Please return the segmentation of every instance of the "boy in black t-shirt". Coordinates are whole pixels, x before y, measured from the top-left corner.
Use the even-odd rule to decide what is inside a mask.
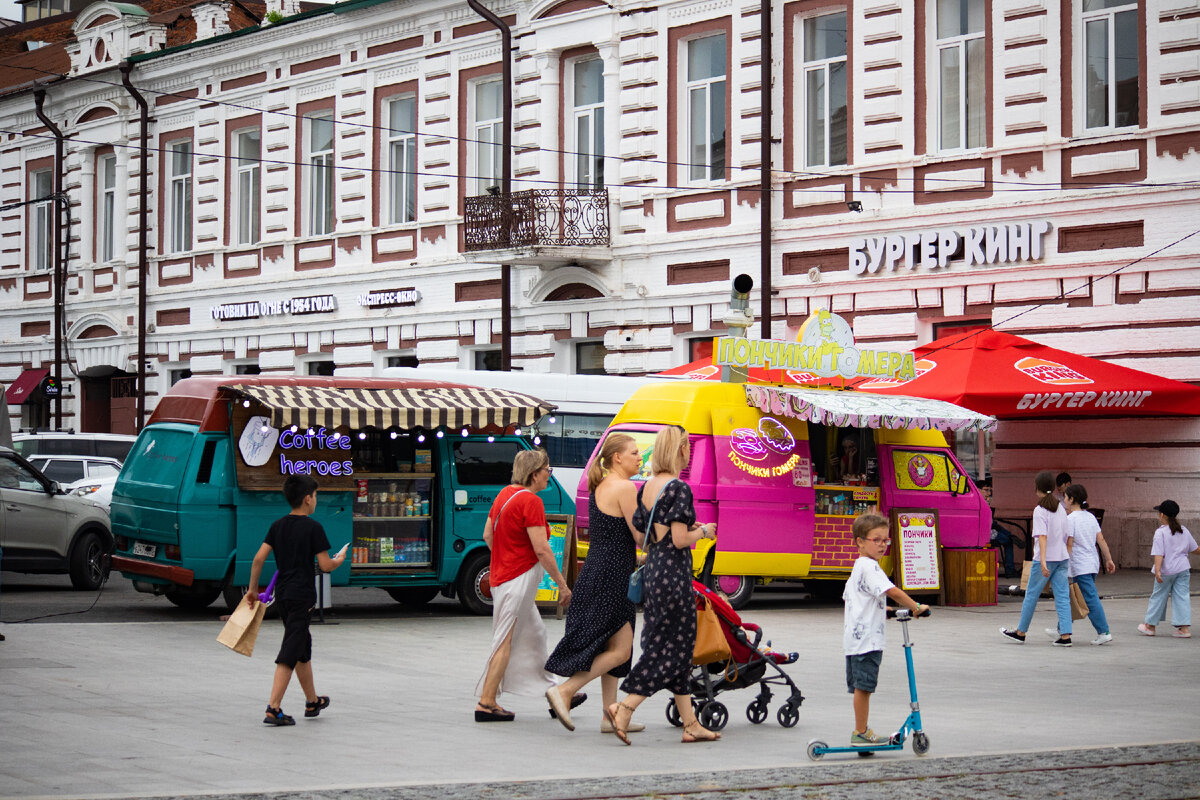
[[[311,664],[312,642],[309,627],[310,613],[317,600],[312,567],[314,556],[322,572],[331,572],[345,561],[344,551],[332,559],[328,552],[330,546],[322,526],[310,517],[316,508],[317,482],[308,475],[291,475],[284,481],[283,492],[293,511],[272,524],[258,552],[254,558],[246,597],[252,608],[258,600],[258,584],[265,561],[274,551],[278,572],[275,593],[275,603],[284,626],[284,637],[277,657],[274,678],[264,723],[277,726],[295,725],[294,719],[281,711],[282,699],[294,671],[306,696],[305,717],[316,717],[329,703],[329,697],[316,695]]]

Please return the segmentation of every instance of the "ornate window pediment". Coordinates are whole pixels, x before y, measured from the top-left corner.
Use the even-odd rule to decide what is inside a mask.
[[[165,42],[165,27],[150,23],[148,12],[141,7],[125,3],[109,2],[98,2],[90,5],[80,12],[72,27],[76,39],[66,47],[71,60],[71,74],[79,74],[110,67],[131,55],[161,49]]]

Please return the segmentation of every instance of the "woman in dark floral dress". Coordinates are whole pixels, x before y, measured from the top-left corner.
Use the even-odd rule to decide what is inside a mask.
[[[589,492],[589,549],[587,558],[573,588],[573,601],[567,612],[564,635],[544,666],[548,671],[566,677],[566,681],[547,691],[547,700],[561,723],[570,730],[575,730],[569,712],[571,698],[589,682],[600,676],[604,705],[616,704],[618,679],[628,674],[632,655],[635,607],[627,598],[628,579],[636,565],[636,545],[641,543],[641,535],[635,533],[631,523],[636,504],[636,486],[629,478],[639,472],[642,464],[636,441],[628,434],[612,433],[606,438],[588,472]],[[603,719],[601,730],[606,733],[612,732],[611,724]],[[628,730],[642,730],[644,726],[632,724]]]
[[[619,738],[627,745],[631,743],[626,734],[634,710],[652,694],[665,688],[673,693],[683,728],[682,742],[713,741],[721,735],[700,725],[691,704],[692,659],[696,632],[696,609],[692,583],[691,547],[702,538],[716,539],[716,523],[697,527],[691,488],[677,477],[689,461],[690,447],[687,431],[677,425],[662,429],[656,438],[651,459],[652,477],[639,492],[633,523],[640,530],[650,529],[645,547],[647,554],[644,578],[644,614],[641,657],[620,686],[627,694],[623,701],[605,706],[605,715]]]

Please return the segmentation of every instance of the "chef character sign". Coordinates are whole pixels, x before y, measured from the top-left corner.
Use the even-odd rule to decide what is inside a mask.
[[[270,425],[270,419],[265,416],[253,416],[248,421],[239,439],[239,451],[243,460],[248,466],[255,467],[262,466],[270,460],[279,438],[280,432]]]

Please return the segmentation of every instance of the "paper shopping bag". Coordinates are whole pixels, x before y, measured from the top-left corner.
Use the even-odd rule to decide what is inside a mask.
[[[1089,610],[1078,584],[1070,583],[1069,591],[1071,606],[1072,620],[1078,620],[1086,618],[1089,614]]]
[[[724,635],[720,621],[708,598],[699,598],[697,613],[697,628],[692,664],[697,665],[704,665],[719,661],[728,660],[731,656],[729,645]]]
[[[218,642],[236,652],[246,656],[251,656],[266,609],[266,604],[258,601],[252,609],[244,596],[217,637]]]
[[[1022,591],[1027,590],[1034,562],[1027,560],[1023,562],[1021,576],[1019,586]]]

